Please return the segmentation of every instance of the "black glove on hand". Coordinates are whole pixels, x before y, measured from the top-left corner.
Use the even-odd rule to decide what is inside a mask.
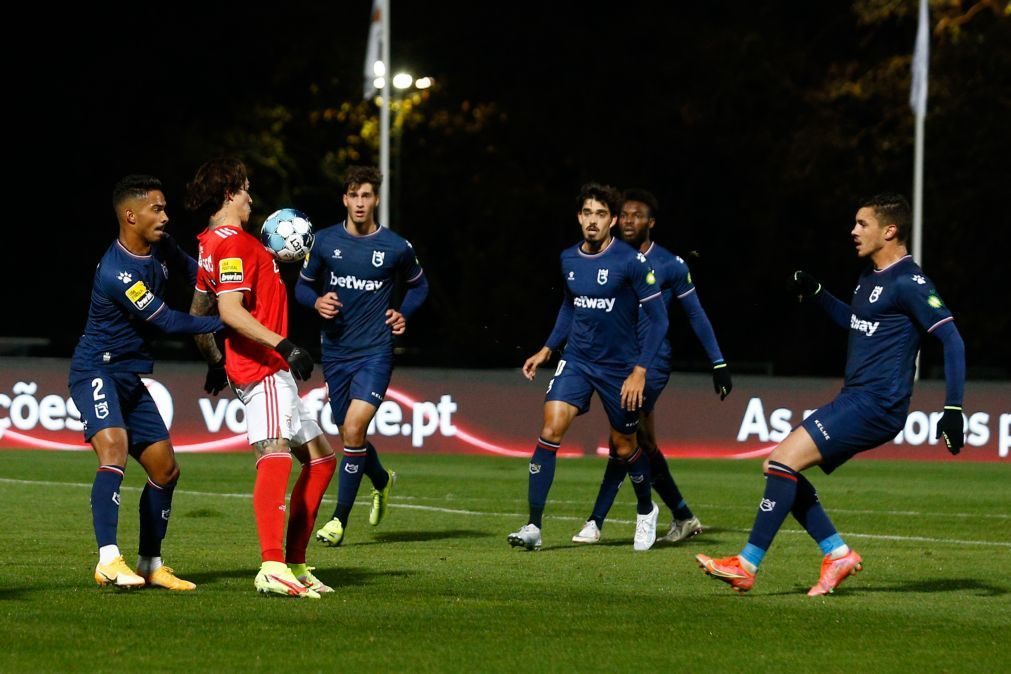
[[[204,389],[208,394],[215,396],[228,385],[228,381],[225,371],[225,362],[223,358],[215,364],[209,364],[205,380]]]
[[[314,365],[312,358],[307,351],[297,346],[287,339],[283,339],[274,348],[288,363],[291,373],[295,378],[303,381],[308,380],[312,373]]]
[[[937,439],[943,439],[949,452],[953,455],[959,454],[961,449],[964,445],[964,438],[962,408],[955,406],[946,406],[942,416],[937,425]]]
[[[798,297],[798,301],[802,301],[813,297],[821,291],[821,284],[811,275],[803,271],[798,270],[794,272],[791,281],[791,287]]]
[[[732,381],[727,363],[719,363],[714,365],[713,374],[713,382],[715,392],[720,395],[721,402],[732,392]]]

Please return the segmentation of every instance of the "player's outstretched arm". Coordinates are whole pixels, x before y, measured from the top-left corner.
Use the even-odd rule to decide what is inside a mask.
[[[932,334],[942,342],[944,351],[944,364],[946,387],[946,393],[944,411],[937,427],[937,439],[943,439],[948,451],[956,456],[964,445],[964,422],[962,408],[965,374],[965,355],[964,342],[953,321],[949,320],[933,330]]]
[[[522,371],[525,377],[530,381],[534,380],[537,368],[539,367],[549,359],[552,351],[549,347],[545,346],[526,360],[523,366]]]
[[[825,311],[833,322],[845,329],[849,329],[850,311],[848,306],[823,289],[822,285],[812,276],[806,272],[799,270],[793,273],[791,277],[791,287],[800,302],[812,300]]]
[[[167,334],[190,335],[212,333],[223,329],[224,325],[218,317],[209,316],[205,317],[192,316],[188,314],[168,308],[165,304],[150,317],[148,322],[154,325]]]
[[[265,327],[244,308],[242,292],[227,292],[219,295],[218,300],[219,312],[225,324],[247,338],[274,349],[286,360],[294,377],[302,380],[308,379],[312,372],[314,362],[306,350],[298,347],[287,339]]]
[[[404,320],[409,320],[422,305],[428,297],[429,291],[429,285],[426,277],[422,274],[413,281],[408,283],[407,290],[398,313],[403,314]]]

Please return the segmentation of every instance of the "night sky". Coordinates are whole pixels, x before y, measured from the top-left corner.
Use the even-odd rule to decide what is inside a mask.
[[[650,189],[661,199],[655,240],[687,258],[726,357],[738,371],[841,376],[846,336],[786,292],[790,271],[804,267],[844,299],[860,270],[848,237],[859,197],[883,191],[911,192],[913,120],[908,104],[908,60],[917,26],[909,13],[868,22],[848,2],[580,3],[401,2],[393,6],[393,66],[436,77],[437,86],[401,139],[391,227],[411,239],[433,286],[430,301],[408,329],[402,364],[515,368],[544,342],[561,298],[557,255],[579,238],[574,197],[585,180]],[[49,337],[52,343],[32,355],[68,356],[84,323],[93,268],[117,232],[109,200],[112,184],[125,173],[152,172],[165,182],[173,235],[193,254],[200,227],[182,209],[184,185],[202,161],[221,153],[238,154],[253,168],[254,221],[287,204],[307,210],[318,229],[343,218],[333,162],[345,136],[313,118],[312,112],[360,101],[370,1],[354,2],[130,6],[120,11],[83,7],[26,21],[3,47],[7,71],[8,198],[22,206],[8,214],[8,237],[31,244],[10,249],[1,335]],[[1011,69],[1011,18],[984,15],[965,27],[962,42],[935,38],[927,135],[925,267],[954,313],[967,344],[970,377],[1011,377],[1009,285],[1001,265],[1011,237],[1007,203]],[[675,308],[671,333],[681,369],[705,369],[704,354]],[[287,113],[281,162],[266,152],[260,109]],[[313,316],[293,308],[293,339],[316,342]],[[927,345],[925,373],[939,375],[940,349]],[[164,357],[196,358],[194,348],[165,344]],[[171,297],[177,308],[189,307],[184,287]],[[361,161],[379,163],[366,149]]]

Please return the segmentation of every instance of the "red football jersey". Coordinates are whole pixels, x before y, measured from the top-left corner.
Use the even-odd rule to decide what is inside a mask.
[[[261,325],[287,338],[288,323],[287,292],[276,261],[256,237],[237,227],[223,226],[203,231],[198,237],[199,245],[196,291],[209,292],[217,296],[231,292],[243,292],[245,308]],[[231,384],[241,388],[253,384],[278,371],[288,369],[286,361],[274,350],[239,334],[231,328],[225,330],[225,369]]]

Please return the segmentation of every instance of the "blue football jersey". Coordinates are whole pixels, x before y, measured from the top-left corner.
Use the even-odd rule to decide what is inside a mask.
[[[149,343],[151,336],[160,332],[148,322],[166,307],[161,298],[169,275],[169,267],[186,270],[191,284],[195,282],[197,266],[196,261],[179,248],[173,239],[167,235],[159,242],[151,245],[151,254],[141,256],[129,252],[117,239],[104,254],[95,272],[88,316],[85,331],[78,343],[71,362],[71,370],[86,371],[101,369],[145,374],[153,371],[153,360]]]
[[[915,370],[915,360],[922,334],[933,330],[942,324],[953,320],[953,316],[938,295],[932,283],[910,256],[906,256],[884,269],[878,270],[869,267],[861,274],[850,305],[850,328],[844,388],[865,390],[879,398],[888,406],[898,403],[905,404],[911,395]]]
[[[567,358],[577,358],[600,365],[624,369],[634,366],[640,353],[637,331],[639,303],[660,299],[661,289],[646,257],[624,242],[614,238],[606,248],[595,254],[584,253],[578,244],[563,251],[561,255],[561,268],[565,286],[566,301],[572,302],[573,316],[564,355]]]
[[[681,299],[695,291],[688,266],[682,258],[653,242],[644,254],[653,270],[657,285],[661,291],[665,309],[669,313],[672,300],[676,298]],[[664,337],[652,366],[662,370],[671,370],[672,349],[669,339]],[[649,319],[642,313],[636,330],[640,344],[644,341]]]
[[[323,322],[322,341],[324,356],[362,355],[392,349],[393,338],[390,326],[385,324],[387,309],[391,308],[391,296],[397,275],[411,283],[421,278],[423,271],[409,242],[382,225],[374,232],[365,236],[355,236],[347,231],[345,221],[318,232],[310,255],[306,259],[301,275],[320,295],[334,291],[342,304],[336,317]]]

